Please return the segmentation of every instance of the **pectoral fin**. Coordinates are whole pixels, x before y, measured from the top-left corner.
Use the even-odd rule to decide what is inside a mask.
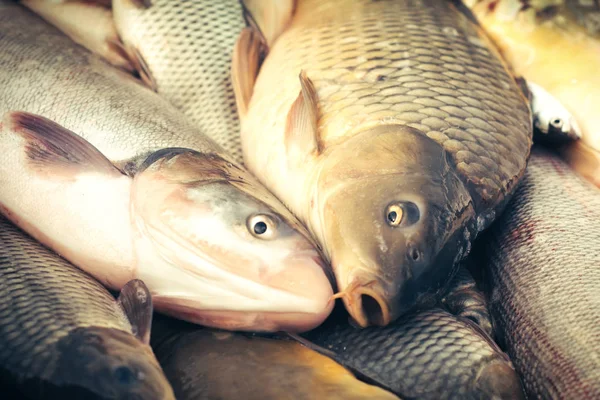
[[[260,33],[256,29],[250,28],[245,28],[241,33],[235,45],[232,58],[232,69],[231,73],[237,108],[241,119],[243,119],[247,113],[249,104],[253,91],[255,82],[261,65],[267,51],[266,43]]]
[[[286,150],[289,152],[298,152],[303,156],[313,153],[320,154],[323,147],[318,134],[318,100],[316,90],[311,80],[307,76],[303,70],[300,75],[301,91],[288,113],[286,124],[285,141]]]
[[[44,117],[30,113],[17,111],[7,113],[4,118],[4,132],[20,135],[25,141],[25,152],[28,165],[39,173],[45,174],[53,178],[58,177],[72,177],[78,173],[92,171],[117,176],[122,174],[104,155],[88,142],[73,132]]]
[[[119,305],[123,309],[131,324],[134,335],[140,339],[144,344],[150,344],[150,336],[153,312],[152,297],[149,290],[142,280],[135,279],[128,282],[122,289],[117,300]]]

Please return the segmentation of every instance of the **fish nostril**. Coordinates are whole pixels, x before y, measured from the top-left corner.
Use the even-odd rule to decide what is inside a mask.
[[[422,258],[421,254],[417,247],[413,245],[409,245],[408,254],[409,259],[415,262],[419,262]]]

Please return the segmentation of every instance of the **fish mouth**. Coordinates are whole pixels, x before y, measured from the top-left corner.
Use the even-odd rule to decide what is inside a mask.
[[[495,360],[484,366],[478,373],[475,384],[477,389],[487,398],[500,400],[509,399],[525,399],[524,393],[521,384],[520,380],[515,370],[512,365],[504,360]]]
[[[362,329],[372,325],[379,326],[386,326],[391,322],[392,316],[388,305],[383,294],[385,290],[381,284],[376,280],[371,280],[365,283],[355,279],[346,289],[332,296],[332,299],[338,298],[342,298],[347,311],[354,320]]]

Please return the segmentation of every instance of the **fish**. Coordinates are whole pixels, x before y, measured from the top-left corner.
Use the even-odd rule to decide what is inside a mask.
[[[346,322],[342,313],[334,313],[325,323],[314,330],[300,335],[291,335],[310,348],[327,355],[360,376],[365,380],[386,388],[402,398],[425,399],[525,399],[519,378],[509,358],[479,326],[468,319],[455,316],[438,307],[407,314],[386,327],[371,327],[359,329]]]
[[[569,0],[557,1],[543,0],[534,2],[518,0],[464,0],[465,5],[469,7],[516,75],[520,76],[530,83],[542,89],[563,106],[577,124],[581,135],[581,140],[556,147],[561,157],[582,175],[600,187],[600,119],[596,106],[600,101],[600,76],[596,73],[600,67],[600,6],[598,2]]]
[[[208,135],[227,151],[238,163],[243,163],[241,147],[240,126],[230,72],[233,49],[240,32],[247,26],[246,7],[240,0],[226,0],[222,1],[198,0],[183,2],[175,2],[168,0],[155,0],[146,6],[135,0],[114,0],[112,5],[115,25],[130,59],[137,60],[134,64],[141,67],[138,71],[146,83],[185,114],[200,130]],[[283,29],[273,25],[277,22],[285,23],[291,14],[292,0],[273,1],[253,0],[247,3],[271,41]]]
[[[135,68],[122,44],[115,27],[111,10],[98,2],[81,1],[19,0],[21,4],[25,6],[52,24],[57,27],[77,43],[87,48],[113,65],[133,73]]]
[[[447,1],[419,0],[374,1],[366,0],[298,0],[291,22],[270,48],[255,81],[247,72],[260,43],[256,29],[246,28],[237,40],[232,61],[232,76],[240,118],[244,164],[307,226],[333,267],[338,290],[335,297],[341,297],[349,313],[360,326],[385,325],[441,292],[470,250],[472,240],[499,215],[523,175],[532,142],[532,115],[526,98],[487,36],[469,17]]]
[[[258,400],[281,399],[351,399],[355,400],[364,399],[391,400],[399,398],[378,387],[361,382],[336,362],[293,341],[278,337],[267,337],[203,328],[157,315],[152,334],[152,346],[174,389],[178,400],[215,399],[254,399]]]
[[[534,145],[525,176],[506,211],[474,247],[488,261],[483,270],[490,311],[497,340],[509,355],[522,381],[529,398],[572,398],[591,399],[600,397],[600,254],[600,190],[585,180],[570,168],[554,151]]]
[[[115,399],[136,398],[163,400],[175,399],[173,392],[149,345],[152,320],[152,298],[145,284],[139,280],[132,280],[123,287],[117,300],[96,280],[42,245],[3,217],[0,217],[0,378],[4,397],[12,393],[36,399],[71,398]]]
[[[299,331],[319,325],[331,311],[333,291],[328,268],[310,234],[270,191],[161,97],[139,83],[133,76],[106,63],[23,7],[8,0],[0,2],[0,147],[0,211],[17,225],[110,288],[117,290],[134,277],[144,280],[152,293],[156,310],[192,322],[226,329]]]

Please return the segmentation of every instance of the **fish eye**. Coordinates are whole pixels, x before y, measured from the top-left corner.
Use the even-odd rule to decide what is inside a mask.
[[[388,205],[387,214],[387,223],[391,226],[399,226],[402,221],[404,212],[401,206],[397,204],[393,204],[389,206]]]
[[[256,214],[247,219],[247,227],[250,233],[254,236],[260,239],[270,240],[275,238],[276,234],[277,225],[275,217],[265,214]]]
[[[386,223],[391,227],[406,226],[412,225],[418,221],[420,217],[420,213],[418,207],[414,203],[410,202],[395,202],[388,205],[386,209],[385,214]]]
[[[558,118],[556,118],[551,121],[551,125],[558,129],[562,128],[563,124],[563,123],[562,119]]]
[[[120,366],[115,369],[113,373],[114,377],[118,384],[125,386],[130,385],[134,383],[138,380],[138,376],[133,370],[126,366]]]

